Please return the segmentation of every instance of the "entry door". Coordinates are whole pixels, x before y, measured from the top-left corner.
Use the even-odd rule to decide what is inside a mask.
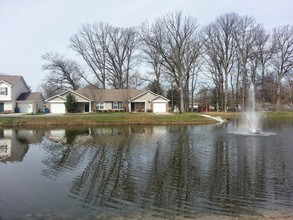
[[[4,112],[4,103],[0,103],[0,112]]]
[[[89,103],[85,103],[85,112],[89,112]]]

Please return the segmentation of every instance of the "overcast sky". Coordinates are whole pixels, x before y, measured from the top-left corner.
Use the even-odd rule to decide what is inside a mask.
[[[74,55],[68,47],[70,37],[77,32],[81,25],[87,23],[91,24],[99,22],[105,22],[115,26],[125,27],[138,25],[145,21],[152,22],[156,18],[161,16],[169,12],[182,10],[185,15],[190,15],[197,18],[199,25],[204,25],[215,20],[220,15],[226,13],[235,12],[241,15],[246,15],[253,16],[258,23],[262,23],[266,28],[270,30],[275,27],[288,24],[292,25],[293,21],[293,0],[0,0],[0,73],[19,75],[23,75],[27,83],[34,91],[41,84],[45,73],[43,72],[41,67],[44,62],[41,57],[44,53],[54,51],[71,57]]]

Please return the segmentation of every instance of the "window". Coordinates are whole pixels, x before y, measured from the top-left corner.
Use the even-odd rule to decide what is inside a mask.
[[[8,88],[6,87],[0,87],[0,95],[5,96],[9,95],[8,94]]]
[[[112,109],[115,110],[122,109],[122,102],[112,102]]]
[[[115,110],[122,109],[122,102],[113,102],[112,105],[112,109]]]
[[[97,102],[96,105],[96,110],[103,110],[104,108],[104,102]]]

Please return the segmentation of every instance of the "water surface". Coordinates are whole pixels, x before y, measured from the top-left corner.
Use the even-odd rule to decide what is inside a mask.
[[[264,133],[269,133],[274,135],[241,135],[236,132],[240,129],[237,120],[219,125],[189,126],[130,126],[43,130],[11,129],[2,129],[0,143],[0,219],[22,219],[48,218],[75,219],[128,218],[191,218],[215,216],[237,217],[244,216],[263,216],[268,217],[293,216],[293,124],[288,122],[265,122],[262,127]]]

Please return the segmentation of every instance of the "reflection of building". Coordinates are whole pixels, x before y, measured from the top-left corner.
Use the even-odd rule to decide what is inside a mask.
[[[77,128],[69,129],[53,129],[46,132],[46,137],[50,140],[57,143],[64,144],[93,144],[97,143],[102,145],[117,144],[122,143],[130,137],[127,136],[138,134],[145,136],[149,139],[153,133],[161,136],[167,132],[165,126],[120,126],[116,127],[110,126],[102,126],[104,127],[87,128],[83,128],[75,129]]]
[[[37,130],[13,129],[0,129],[0,162],[15,161],[22,161],[29,148],[29,144],[31,143],[38,142],[42,136],[42,132]]]
[[[63,144],[72,144],[83,143],[87,142],[92,139],[91,135],[91,132],[89,128],[85,128],[83,129],[53,129],[46,132],[46,136],[49,140]]]

